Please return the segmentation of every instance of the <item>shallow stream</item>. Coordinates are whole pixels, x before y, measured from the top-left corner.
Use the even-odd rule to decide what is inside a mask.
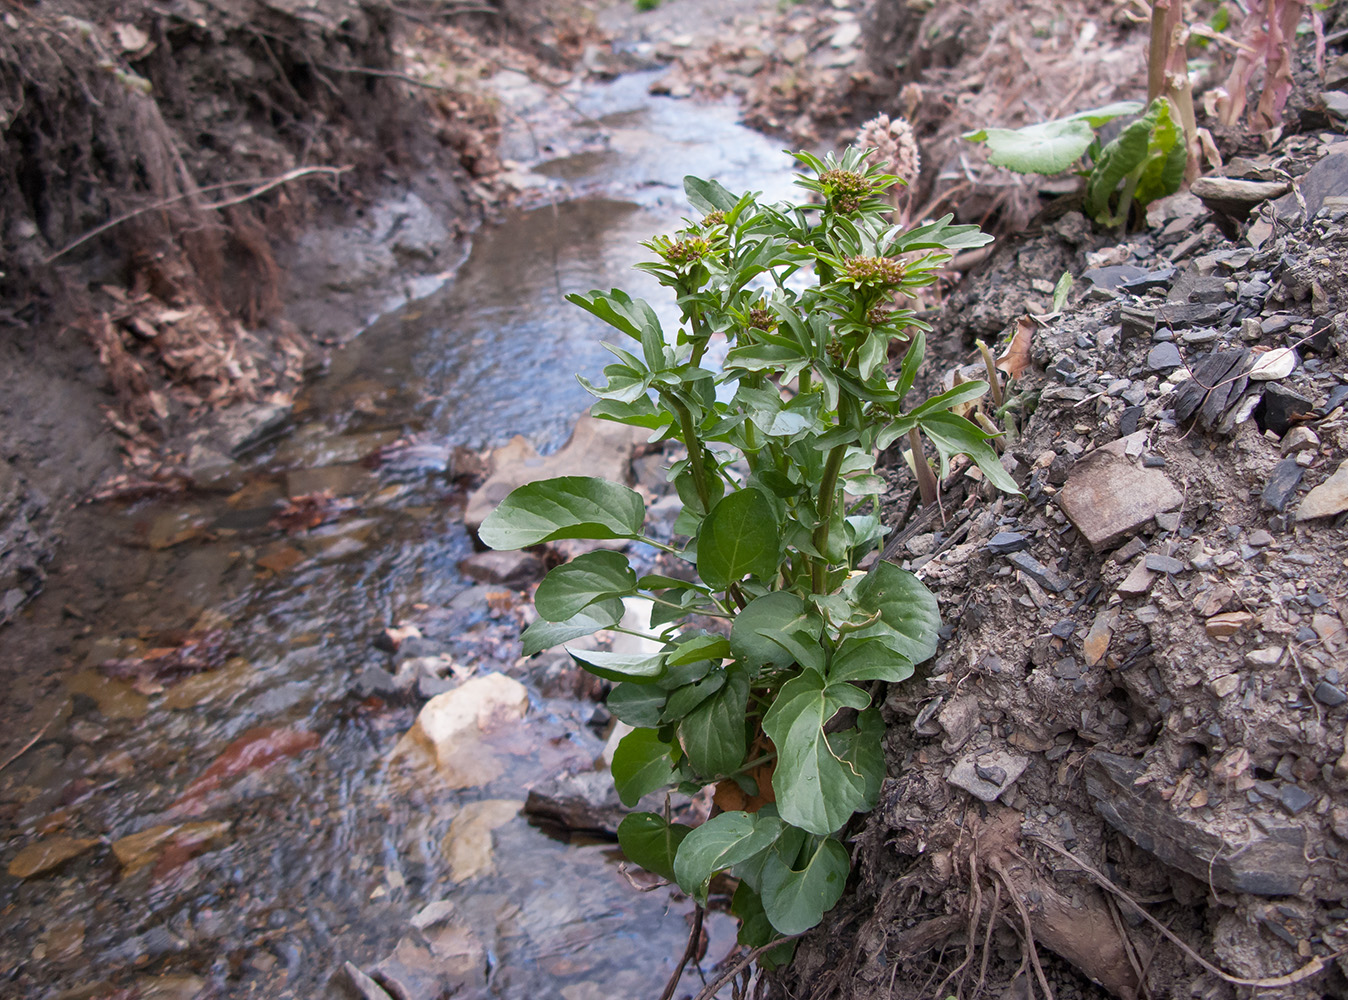
[[[601,331],[561,295],[615,284],[646,295],[652,288],[630,269],[641,239],[672,228],[687,211],[680,180],[690,172],[784,196],[791,162],[772,142],[735,125],[733,108],[649,97],[639,74],[570,95],[588,118],[570,127],[568,155],[536,165],[554,203],[513,212],[478,234],[468,258],[449,285],[374,322],[302,396],[286,433],[223,473],[219,492],[82,508],[68,520],[66,547],[44,594],[0,640],[14,704],[40,703],[41,737],[0,774],[0,994],[17,997],[320,997],[346,961],[368,969],[390,954],[432,903],[459,930],[441,957],[478,966],[478,996],[578,1000],[657,994],[687,939],[689,904],[664,890],[638,893],[621,873],[613,844],[553,840],[516,813],[530,787],[566,768],[586,768],[602,746],[591,703],[532,688],[528,718],[490,746],[502,769],[485,783],[456,790],[407,771],[392,756],[419,705],[356,688],[362,670],[394,668],[411,651],[452,659],[459,676],[499,670],[521,676],[512,597],[465,581],[455,567],[473,548],[458,518],[463,500],[450,456],[454,445],[481,450],[521,433],[543,451],[559,445],[588,401],[572,373],[597,373],[606,360]],[[342,503],[329,524],[292,532],[272,520],[282,499],[327,490]],[[380,647],[386,629],[411,621],[422,633],[396,657]],[[709,962],[733,946],[733,925],[724,917],[710,922]],[[528,128],[508,134],[506,156],[536,163]],[[178,676],[135,674],[143,663],[178,664]],[[503,97],[519,109],[533,98],[521,88]],[[126,662],[125,677],[108,677],[107,660]]]

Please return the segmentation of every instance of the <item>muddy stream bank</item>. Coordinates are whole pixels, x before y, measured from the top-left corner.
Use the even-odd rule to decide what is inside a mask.
[[[68,544],[43,593],[3,635],[9,697],[0,724],[16,728],[50,720],[34,745],[0,772],[0,980],[7,995],[41,997],[325,996],[345,963],[367,970],[395,952],[408,990],[432,975],[416,963],[428,953],[477,996],[586,998],[658,992],[685,943],[690,905],[663,892],[634,893],[610,844],[553,840],[518,813],[530,788],[564,770],[586,769],[603,747],[595,707],[523,673],[513,594],[463,578],[456,565],[473,550],[461,520],[464,496],[454,451],[500,445],[517,433],[545,453],[563,442],[588,399],[571,374],[603,365],[602,333],[561,296],[611,284],[646,291],[630,268],[639,240],[673,225],[684,211],[680,179],[689,171],[781,195],[790,183],[789,162],[773,142],[735,125],[734,109],[648,97],[649,73],[571,92],[568,100],[587,117],[554,142],[519,124],[502,144],[539,207],[517,209],[479,233],[464,264],[446,285],[375,320],[301,396],[281,433],[240,460],[201,470],[197,488],[184,497],[82,507],[66,525]],[[396,750],[428,695],[498,671],[527,684],[527,703],[481,738],[476,774],[454,781]],[[547,92],[516,80],[503,97],[526,116]],[[712,959],[733,945],[732,921],[710,920]],[[388,683],[398,671],[415,679],[411,693]],[[286,497],[332,496],[283,508]]]

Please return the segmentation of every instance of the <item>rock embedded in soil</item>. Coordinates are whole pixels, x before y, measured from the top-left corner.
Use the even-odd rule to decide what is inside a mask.
[[[1142,467],[1127,454],[1131,443],[1141,443],[1141,432],[1128,438],[1121,438],[1098,449],[1077,462],[1056,498],[1056,502],[1095,552],[1099,552],[1142,527],[1157,515],[1178,508],[1184,499],[1163,471]]]
[[[1266,483],[1261,495],[1262,504],[1278,513],[1282,513],[1293,495],[1302,478],[1304,471],[1293,456],[1283,459],[1276,464]]]
[[[1183,365],[1183,360],[1177,347],[1171,342],[1163,342],[1154,347],[1148,354],[1146,365],[1147,370],[1154,372],[1168,372]]]
[[[1344,460],[1329,479],[1309,491],[1296,511],[1296,521],[1305,521],[1338,515],[1348,509],[1348,460]]]
[[[993,802],[1022,775],[1029,763],[1029,758],[1002,750],[994,750],[967,755],[956,764],[948,779],[950,783],[965,790],[983,802]]]

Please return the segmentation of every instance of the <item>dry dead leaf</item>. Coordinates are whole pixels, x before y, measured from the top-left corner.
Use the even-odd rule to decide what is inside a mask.
[[[1031,346],[1035,324],[1029,316],[1021,316],[1016,323],[1016,328],[1011,340],[1001,355],[996,359],[998,368],[1006,373],[1011,380],[1018,379],[1031,362]]]

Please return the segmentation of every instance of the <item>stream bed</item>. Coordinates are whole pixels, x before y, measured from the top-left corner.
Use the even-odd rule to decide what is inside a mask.
[[[620,870],[614,844],[555,840],[518,814],[530,787],[562,771],[588,768],[603,745],[593,703],[532,686],[527,717],[489,747],[500,767],[479,784],[455,789],[402,767],[394,751],[421,703],[361,687],[360,676],[393,671],[412,656],[439,658],[451,683],[497,670],[529,682],[518,662],[519,594],[471,584],[456,567],[474,548],[463,526],[453,450],[496,447],[518,433],[544,452],[560,445],[589,400],[572,373],[597,374],[606,359],[602,330],[562,295],[615,284],[655,299],[646,276],[630,271],[640,240],[675,227],[687,209],[680,181],[689,172],[778,196],[789,190],[791,161],[773,142],[736,125],[734,107],[648,97],[646,74],[568,92],[574,109],[562,154],[549,159],[534,127],[509,128],[504,155],[531,165],[543,197],[482,230],[452,282],[374,321],[301,396],[285,434],[219,473],[215,488],[171,498],[83,506],[66,521],[66,545],[43,594],[0,639],[9,704],[39,704],[40,738],[0,774],[0,994],[39,998],[314,997],[332,995],[345,962],[366,970],[392,954],[412,927],[439,921],[444,959],[472,966],[473,996],[581,1000],[657,994],[686,943],[691,904],[665,889],[638,893]],[[549,95],[521,80],[502,82],[502,98],[524,123]],[[733,947],[733,921],[709,919],[708,963]],[[320,511],[294,505],[278,520],[286,498],[332,493]],[[1,704],[0,724],[18,725]]]

